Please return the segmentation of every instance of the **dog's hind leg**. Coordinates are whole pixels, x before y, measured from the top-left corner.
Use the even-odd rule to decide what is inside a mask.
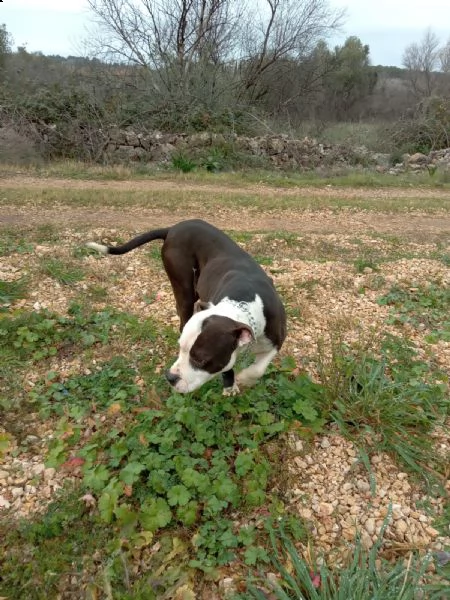
[[[162,256],[163,262],[166,272],[171,284],[175,299],[177,311],[180,321],[180,331],[182,331],[186,323],[194,313],[194,304],[198,298],[195,289],[195,263],[176,249],[171,249],[165,250],[163,246]]]

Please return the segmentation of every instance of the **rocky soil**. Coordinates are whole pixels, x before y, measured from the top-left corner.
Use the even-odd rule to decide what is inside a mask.
[[[376,298],[394,284],[413,286],[432,281],[447,287],[450,283],[449,269],[443,262],[429,257],[437,243],[448,250],[449,216],[413,213],[409,216],[362,212],[332,214],[320,211],[246,217],[245,209],[238,215],[227,209],[215,215],[206,206],[203,214],[198,208],[194,214],[232,230],[257,230],[261,233],[241,245],[253,252],[271,257],[271,264],[267,268],[285,297],[289,312],[289,334],[283,353],[294,356],[302,368],[314,370],[312,359],[319,339],[326,336],[337,321],[344,324],[344,334],[348,340],[390,329],[385,323],[389,308],[376,304]],[[429,504],[435,514],[442,514],[446,500],[442,498],[428,498],[415,482],[386,455],[377,454],[372,457],[373,482],[357,460],[357,449],[332,428],[309,445],[294,436],[290,441],[292,452],[286,468],[291,488],[287,499],[314,532],[318,547],[337,560],[350,551],[348,543],[359,530],[365,547],[370,548],[379,534],[390,505],[393,513],[385,533],[385,549],[395,556],[415,547],[428,551],[450,547],[450,528],[440,536],[425,505]],[[17,302],[17,306],[36,309],[47,308],[64,314],[71,299],[80,294],[89,294],[90,284],[106,287],[109,304],[144,317],[151,316],[164,324],[178,324],[170,287],[159,263],[143,251],[102,260],[100,270],[97,257],[86,257],[83,264],[88,274],[84,280],[67,287],[39,274],[39,260],[49,256],[71,260],[74,248],[86,241],[122,238],[154,225],[179,220],[171,211],[132,208],[125,214],[114,207],[98,210],[85,208],[38,208],[31,203],[19,208],[9,205],[2,210],[0,226],[11,228],[46,223],[59,224],[60,240],[38,244],[33,255],[17,253],[0,258],[0,279],[13,280],[27,273],[33,278],[33,290],[29,298]],[[43,510],[69,478],[68,473],[45,467],[46,450],[52,435],[52,423],[41,423],[31,414],[27,418],[21,433],[0,462],[0,518],[25,517]],[[399,258],[381,264],[377,273],[369,267],[358,274],[352,262],[342,260],[350,250],[357,253],[357,245],[378,250],[381,256],[392,249],[380,233],[396,234],[401,239],[402,251],[416,253],[417,258]],[[437,431],[430,442],[448,463],[450,455],[450,422],[448,429]],[[441,341],[433,346],[433,354],[439,366],[450,371],[450,343]],[[275,234],[268,248],[263,231],[283,230],[298,233],[298,242],[289,244]],[[408,329],[408,333],[424,357],[429,352],[424,331]],[[75,358],[52,365],[64,374],[82,368]],[[333,249],[335,256],[324,261],[318,260],[324,247]],[[29,373],[26,384],[32,386],[39,373]],[[103,184],[113,190],[122,184]],[[450,484],[447,480],[446,489],[450,495]],[[308,251],[310,256],[298,257]]]

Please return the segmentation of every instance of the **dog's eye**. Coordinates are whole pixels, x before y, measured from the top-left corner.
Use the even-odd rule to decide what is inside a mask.
[[[197,357],[190,355],[190,362],[193,367],[197,369],[204,369],[205,366],[208,360]]]

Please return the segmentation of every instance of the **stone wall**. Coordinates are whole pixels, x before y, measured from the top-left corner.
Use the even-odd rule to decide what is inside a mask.
[[[230,136],[205,132],[191,135],[154,132],[148,133],[138,133],[132,129],[124,130],[117,129],[108,132],[104,150],[104,158],[115,163],[129,162],[166,163],[171,161],[172,155],[181,154],[190,157],[206,153],[213,148],[219,149],[224,147],[231,148],[237,153],[257,157],[279,169],[313,170],[323,166],[360,166],[372,168],[378,171],[396,174],[409,170],[415,172],[440,168],[450,169],[450,149],[433,151],[428,155],[418,153],[413,155],[403,155],[402,161],[392,166],[389,154],[371,152],[363,146],[354,148],[344,145],[318,143],[314,138],[293,139],[285,135],[269,135],[256,137]]]
[[[388,165],[389,159],[388,155],[372,155],[364,148],[352,148],[342,145],[333,145],[320,143],[311,138],[293,139],[285,135],[269,135],[256,137],[234,136],[227,136],[207,132],[189,135],[183,134],[164,134],[159,132],[145,133],[137,133],[131,130],[116,130],[110,132],[108,141],[105,145],[105,157],[113,162],[136,161],[161,163],[170,161],[173,155],[178,154],[193,156],[206,153],[213,148],[220,149],[225,147],[243,155],[258,157],[278,168],[296,168],[302,170],[311,170],[323,165],[335,165],[364,164],[371,161],[375,164],[380,160]]]
[[[409,171],[416,172],[421,172],[426,170],[433,174],[437,169],[442,170],[450,171],[450,148],[439,150],[433,150],[427,155],[422,153],[406,154],[402,156],[402,161],[391,167],[388,172],[391,174],[397,174]]]

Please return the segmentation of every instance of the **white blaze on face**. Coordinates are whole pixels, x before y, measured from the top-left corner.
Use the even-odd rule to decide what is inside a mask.
[[[180,393],[188,393],[194,391],[213,378],[218,373],[212,373],[193,367],[190,361],[190,351],[201,332],[204,320],[213,315],[221,315],[240,322],[244,321],[245,316],[233,305],[225,301],[205,310],[195,313],[186,324],[179,339],[179,356],[175,362],[169,370],[171,374],[176,375],[180,378],[173,387]],[[258,295],[254,301],[247,304],[252,314],[258,330],[263,333],[265,325],[262,302]],[[238,343],[238,347],[232,352],[229,362],[220,372],[224,372],[233,368],[235,364],[239,351],[242,347],[253,341],[252,336],[244,333],[242,338]],[[211,348],[211,353],[214,354],[214,348]]]
[[[187,393],[195,390],[212,378],[213,375],[204,371],[193,368],[189,359],[190,355],[190,351],[201,331],[203,321],[207,318],[209,311],[206,310],[193,315],[186,324],[179,339],[179,345],[180,349],[178,358],[170,369],[170,373],[180,377],[179,381],[174,385],[174,389],[181,393]]]
[[[177,391],[181,393],[186,393],[194,391],[213,378],[218,373],[210,373],[204,370],[193,367],[190,361],[190,353],[191,349],[201,332],[204,320],[217,312],[212,308],[194,314],[186,324],[181,334],[179,341],[180,350],[178,358],[172,366],[169,371],[180,378],[173,387]],[[238,350],[236,349],[232,354],[228,363],[221,372],[227,371],[233,367],[236,361]],[[214,353],[214,348],[211,348],[211,352]]]

